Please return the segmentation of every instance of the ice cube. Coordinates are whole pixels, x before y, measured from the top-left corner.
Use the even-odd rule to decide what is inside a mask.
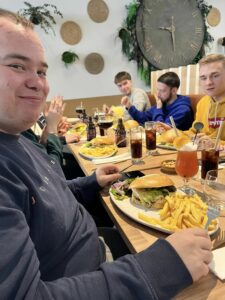
[[[181,148],[180,147],[180,151],[196,151],[197,150],[197,146],[195,143],[194,146],[192,142],[190,142],[186,144]]]

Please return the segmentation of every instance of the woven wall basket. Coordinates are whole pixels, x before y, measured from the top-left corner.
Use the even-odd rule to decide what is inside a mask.
[[[76,23],[72,21],[68,21],[64,23],[63,23],[61,27],[60,32],[62,38],[64,42],[70,45],[74,45],[80,42],[80,41],[82,37],[82,32],[80,26]]]
[[[87,55],[84,62],[86,70],[90,73],[93,74],[97,74],[101,73],[104,67],[104,60],[102,56],[100,54],[96,53],[92,53],[88,55]]]
[[[88,12],[89,17],[95,22],[99,23],[103,22],[108,18],[109,10],[107,4],[102,0],[91,0],[88,4],[87,10]]]
[[[220,11],[217,8],[213,7],[210,11],[208,15],[207,16],[207,21],[209,25],[213,27],[217,26],[220,23],[221,17]]]

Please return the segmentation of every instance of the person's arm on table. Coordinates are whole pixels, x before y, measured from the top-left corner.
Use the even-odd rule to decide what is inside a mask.
[[[95,200],[96,199],[95,194],[97,193],[103,188],[108,185],[108,186],[114,181],[118,180],[121,175],[120,175],[118,167],[112,164],[107,164],[109,165],[102,166],[96,169],[96,173],[95,171],[92,175],[86,177],[82,177],[67,181],[69,187],[75,196],[75,197],[79,199],[79,202],[83,203],[87,203]]]
[[[30,300],[34,299],[53,300],[61,299],[68,300],[76,299],[85,300],[98,299],[103,300],[107,299],[116,300],[120,299],[139,300],[148,299],[153,300],[158,299],[167,300],[174,296],[177,292],[186,287],[208,272],[208,264],[211,258],[209,250],[211,244],[209,239],[203,235],[204,231],[199,229],[178,233],[169,237],[168,242],[164,240],[160,240],[151,247],[141,253],[134,255],[128,255],[112,263],[104,263],[95,271],[74,276],[61,278],[53,281],[44,282],[41,278],[41,274],[39,268],[40,263],[35,250],[35,247],[29,235],[29,229],[27,221],[24,214],[11,198],[9,194],[4,193],[4,189],[1,189],[0,195],[2,200],[0,210],[0,226],[1,246],[0,250],[1,260],[1,285],[0,290],[2,298],[7,299]],[[12,180],[2,182],[5,189],[15,190],[18,199],[24,196],[21,186],[14,185]],[[90,253],[95,249],[90,249]],[[174,247],[178,253],[175,252]]]

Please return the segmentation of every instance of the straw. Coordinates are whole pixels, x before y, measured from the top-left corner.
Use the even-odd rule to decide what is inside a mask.
[[[223,123],[223,121],[221,121],[220,124],[217,134],[214,148],[216,150],[217,149],[221,134]]]
[[[169,118],[172,126],[175,131],[176,136],[179,136],[176,126],[174,120],[172,116],[169,117]]]

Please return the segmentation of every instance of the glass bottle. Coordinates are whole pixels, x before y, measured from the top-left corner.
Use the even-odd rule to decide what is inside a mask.
[[[87,130],[86,128],[87,134],[87,141],[89,141],[96,137],[96,128],[92,120],[92,117],[89,117],[88,119]]]
[[[126,147],[127,143],[126,138],[126,131],[121,117],[120,119],[119,117],[117,127],[115,133],[115,143],[116,143],[118,147]]]

